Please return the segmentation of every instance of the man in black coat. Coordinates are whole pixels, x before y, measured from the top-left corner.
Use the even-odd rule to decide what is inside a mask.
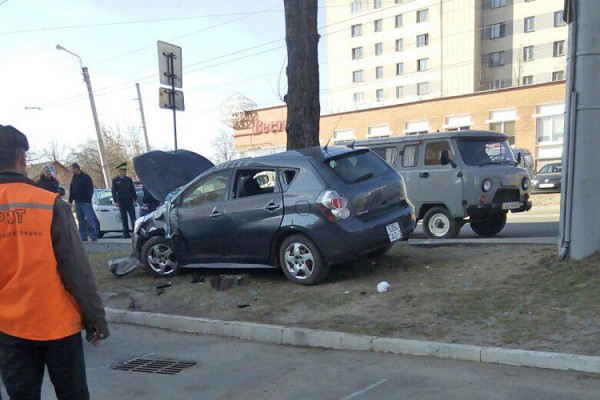
[[[38,187],[39,187],[54,193],[59,193],[59,183],[53,175],[51,170],[49,166],[44,166],[39,180],[36,182]]]
[[[112,192],[113,198],[119,208],[122,220],[123,234],[123,238],[130,238],[130,230],[128,226],[128,214],[131,221],[131,229],[132,231],[136,220],[135,211],[135,207],[137,204],[137,197],[134,184],[131,178],[127,176],[127,162],[117,165],[116,169],[120,172],[118,176],[112,180]]]
[[[73,178],[70,185],[69,204],[75,201],[75,207],[79,230],[82,241],[88,241],[88,230],[89,230],[92,242],[97,240],[97,229],[95,221],[95,215],[91,203],[94,190],[93,183],[89,175],[83,173],[78,163],[74,163],[70,166],[73,173]]]

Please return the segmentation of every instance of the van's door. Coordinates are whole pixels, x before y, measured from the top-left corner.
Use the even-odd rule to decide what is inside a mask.
[[[400,158],[398,161],[396,168],[403,177],[406,185],[408,198],[413,202],[416,210],[419,210],[423,202],[420,195],[420,190],[419,165],[421,164],[419,152],[419,144],[416,142],[401,143],[400,155],[401,154]]]
[[[427,140],[421,145],[422,163],[419,163],[420,166],[418,178],[419,184],[419,197],[423,204],[444,204],[448,209],[454,218],[465,216],[464,207],[462,203],[464,197],[463,188],[463,181],[459,163],[455,162],[457,158],[449,140]],[[446,153],[450,161],[447,165],[442,165],[442,156]]]

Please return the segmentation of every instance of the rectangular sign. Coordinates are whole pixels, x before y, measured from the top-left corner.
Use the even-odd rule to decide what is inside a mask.
[[[171,98],[171,89],[167,88],[159,88],[159,107],[166,109],[173,109],[173,106]],[[182,91],[175,90],[175,109],[179,111],[185,111],[184,99],[184,95]]]
[[[160,84],[171,86],[173,83],[176,88],[182,88],[182,48],[165,42],[159,41],[157,42],[159,65]],[[171,80],[172,77],[173,82]]]

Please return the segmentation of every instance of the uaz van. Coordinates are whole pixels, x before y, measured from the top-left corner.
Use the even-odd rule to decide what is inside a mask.
[[[452,132],[421,134],[390,138],[358,141],[354,145],[368,147],[377,153],[404,177],[409,197],[415,207],[418,220],[423,220],[423,230],[429,238],[452,238],[457,236],[464,223],[470,223],[472,230],[482,236],[492,236],[500,232],[505,226],[507,212],[524,212],[531,208],[528,191],[530,183],[526,170],[518,166],[505,134],[487,131],[459,131]]]

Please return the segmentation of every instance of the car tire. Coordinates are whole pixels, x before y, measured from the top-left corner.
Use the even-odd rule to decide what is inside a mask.
[[[283,240],[279,248],[279,259],[280,265],[287,278],[292,282],[303,285],[315,285],[323,281],[329,273],[329,267],[325,264],[318,248],[313,241],[302,235],[292,235]]]
[[[444,207],[433,207],[425,213],[423,220],[423,229],[427,237],[431,239],[448,239],[455,238],[458,234],[463,224],[461,218],[453,218],[448,210]]]
[[[470,224],[473,231],[480,236],[489,237],[493,236],[500,232],[504,227],[506,223],[507,217],[507,212],[502,212],[486,219],[472,221]]]
[[[146,241],[142,247],[141,254],[141,261],[143,268],[153,275],[159,277],[171,276],[176,275],[180,272],[180,267],[171,243],[161,236],[155,236]]]

